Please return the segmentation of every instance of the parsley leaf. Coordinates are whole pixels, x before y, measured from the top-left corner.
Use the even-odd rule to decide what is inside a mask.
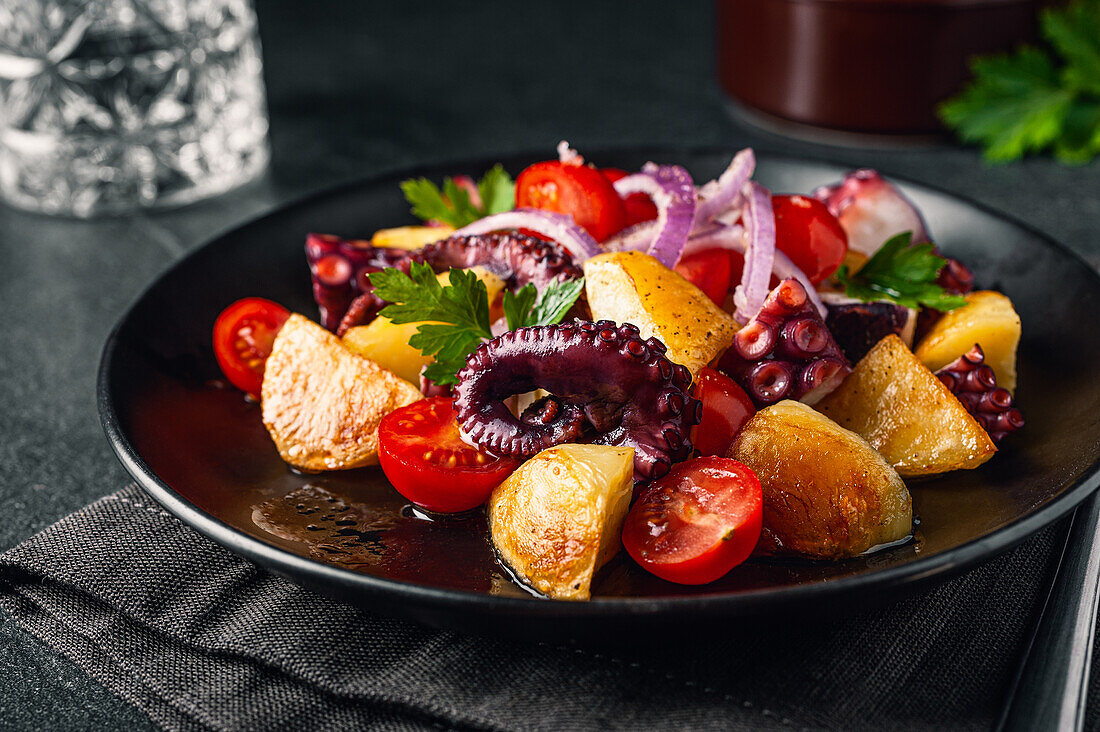
[[[453,178],[445,178],[441,189],[434,183],[426,178],[410,179],[401,182],[400,187],[411,207],[412,214],[426,221],[436,220],[459,229],[485,216],[510,210],[514,207],[514,182],[499,163],[483,175],[477,185],[477,191],[481,199],[481,206],[475,206],[467,189],[457,184]]]
[[[505,212],[513,209],[515,204],[515,184],[499,162],[485,173],[477,184],[483,205],[483,215],[488,215]]]
[[[977,79],[963,94],[941,105],[938,112],[945,123],[954,128],[964,141],[983,143],[986,156],[990,162],[1004,162],[1022,157],[1025,153],[1041,151],[1060,137],[1064,120],[1073,99],[1072,93],[1061,87],[1059,76],[1050,58],[1041,50],[1023,47],[1015,56],[999,55],[976,59],[971,67]]]
[[[400,187],[406,199],[412,206],[411,211],[414,215],[426,221],[433,220],[455,225],[453,216],[454,212],[437,186],[426,178],[404,180],[400,183]]]
[[[1049,51],[1024,45],[1013,55],[1002,54],[976,58],[970,65],[975,78],[960,94],[941,104],[937,111],[945,124],[954,129],[962,140],[982,144],[986,159],[993,163],[1017,159],[1028,153],[1051,149],[1060,160],[1069,163],[1085,163],[1100,152],[1100,0],[1077,0],[1062,8],[1048,8],[1041,13],[1042,33],[1063,62],[1060,66]]]
[[[538,300],[525,321],[525,325],[531,326],[556,324],[560,322],[579,297],[584,288],[585,280],[583,277],[579,279],[553,283],[543,290]]]
[[[550,283],[536,299],[536,289],[530,282],[514,294],[507,290],[504,295],[503,306],[509,331],[521,327],[547,325],[559,323],[579,297],[583,289],[585,281],[583,277],[579,279]]]
[[[516,330],[524,325],[530,312],[536,301],[537,291],[533,283],[527,283],[519,291],[514,294],[510,291],[505,291],[503,298],[503,309],[506,319],[508,330]]]
[[[929,242],[911,245],[912,232],[903,232],[891,238],[854,274],[850,274],[847,265],[842,265],[837,274],[838,280],[845,286],[847,295],[865,301],[888,299],[909,308],[916,308],[922,305],[942,311],[952,310],[967,304],[964,297],[948,293],[936,283],[936,277],[947,261],[934,252],[934,245]]]
[[[1042,33],[1055,49],[1068,62],[1063,72],[1067,86],[1100,95],[1100,3],[1095,0],[1075,2],[1060,10],[1049,8],[1041,12]]]
[[[393,267],[369,275],[376,295],[390,303],[378,313],[396,324],[420,323],[408,344],[436,360],[425,368],[425,376],[440,385],[456,383],[456,374],[465,364],[466,358],[485,340],[492,338],[487,287],[473,271],[451,268],[446,286],[441,285],[429,265],[412,262],[409,275]],[[559,323],[583,290],[583,279],[551,284],[539,295],[533,285],[528,283],[515,294],[505,291],[504,310],[508,328]]]
[[[396,268],[388,268],[369,275],[376,295],[391,303],[378,313],[396,324],[422,322],[408,343],[426,355],[436,354],[437,367],[425,374],[440,384],[454,383],[454,376],[470,353],[485,339],[491,337],[487,288],[474,272],[456,269],[449,270],[449,285],[442,286],[429,265],[413,262],[408,275]],[[447,375],[445,369],[455,366]]]

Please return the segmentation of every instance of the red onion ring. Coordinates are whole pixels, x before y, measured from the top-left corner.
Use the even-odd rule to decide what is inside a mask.
[[[639,223],[625,229],[614,235],[601,244],[601,250],[606,251],[647,251],[654,239],[657,228],[657,220],[652,220]]]
[[[775,223],[770,191],[755,182],[748,182],[741,191],[746,203],[742,216],[745,229],[745,263],[741,283],[735,288],[733,300],[736,309],[733,316],[744,325],[760,310],[769,291],[769,282],[775,258]]]
[[[574,263],[578,265],[600,252],[600,248],[594,239],[568,215],[532,208],[522,208],[485,217],[454,232],[451,236],[478,235],[502,230],[517,229],[528,229],[551,239],[559,244],[571,254]]]
[[[728,249],[743,254],[745,249],[743,237],[744,228],[739,224],[712,226],[692,233],[684,250],[683,256],[714,248]]]
[[[742,190],[753,174],[755,166],[754,151],[750,148],[745,148],[736,154],[727,168],[718,178],[707,183],[698,190],[699,202],[695,214],[695,226],[705,224],[727,209],[738,207],[744,202]]]
[[[658,209],[658,216],[652,227],[643,230],[646,237],[652,236],[645,251],[667,267],[672,268],[677,263],[685,246],[693,224],[696,207],[696,191],[690,174],[681,166],[646,163],[641,173],[627,176],[614,183],[615,189],[622,197],[638,192],[650,195]],[[640,242],[642,232],[632,229],[615,237],[614,247],[624,246],[621,240],[636,237]]]
[[[745,254],[746,249],[744,228],[737,224],[715,228],[690,237],[684,252],[684,256],[707,249],[720,248]],[[780,280],[791,278],[798,280],[805,288],[809,298],[824,319],[827,315],[827,310],[817,291],[803,271],[782,251],[776,247],[774,254],[772,273]]]

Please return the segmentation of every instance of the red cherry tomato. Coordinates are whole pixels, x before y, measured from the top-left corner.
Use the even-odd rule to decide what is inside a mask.
[[[641,567],[666,580],[682,584],[704,584],[720,578],[749,556],[759,539],[762,525],[763,502],[761,485],[752,470],[735,460],[719,457],[701,457],[675,465],[667,475],[657,480],[644,490],[625,519],[622,540],[627,552]]]
[[[516,207],[530,207],[572,215],[577,224],[584,228],[598,241],[603,241],[626,226],[626,213],[623,202],[610,182],[597,169],[584,165],[563,164],[557,161],[547,161],[532,165],[521,172],[516,182]]]
[[[266,360],[270,356],[274,339],[290,314],[288,310],[275,302],[261,298],[252,297],[239,300],[227,307],[217,318],[213,330],[213,343],[216,360],[226,377],[235,387],[256,397],[260,394]]]
[[[733,440],[744,425],[755,413],[755,406],[744,390],[731,379],[720,372],[705,367],[700,370],[695,382],[694,396],[702,402],[702,419],[692,430],[690,439],[701,455],[725,456]]]
[[[657,207],[646,193],[637,192],[626,196],[623,200],[627,217],[626,226],[630,226],[655,219],[658,214]],[[612,183],[628,175],[626,171],[615,168],[604,168],[599,171]]]
[[[683,257],[674,267],[675,271],[700,289],[716,304],[721,306],[731,285],[731,259],[727,250],[717,248],[700,251]]]
[[[399,493],[412,502],[430,511],[445,513],[467,511],[482,505],[495,487],[502,483],[520,464],[516,459],[491,457],[462,441],[451,397],[434,397],[419,401],[396,410],[383,418],[379,426],[379,461],[384,473]]]
[[[776,246],[788,256],[807,276],[814,285],[818,284],[835,272],[842,262],[848,249],[847,235],[838,221],[821,201],[801,195],[774,195],[772,201],[776,226]]]

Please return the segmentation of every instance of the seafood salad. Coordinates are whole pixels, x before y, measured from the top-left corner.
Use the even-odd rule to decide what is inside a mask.
[[[497,559],[536,594],[553,599],[587,600],[598,570],[623,549],[641,568],[669,582],[697,585],[717,580],[751,557],[796,557],[839,561],[906,540],[914,526],[907,480],[981,466],[1024,421],[1013,401],[1021,321],[1007,295],[975,288],[982,276],[938,249],[922,214],[894,185],[873,170],[859,170],[808,193],[776,194],[755,181],[753,150],[738,151],[720,177],[700,185],[679,164],[649,163],[636,172],[596,167],[563,142],[555,158],[526,167],[514,181],[500,165],[474,178],[408,179],[401,187],[421,225],[382,229],[363,241],[316,233],[306,235],[305,256],[318,312],[300,315],[259,297],[230,303],[213,325],[214,355],[230,383],[260,402],[261,417],[282,459],[296,471],[313,472],[375,467],[407,501],[436,518],[484,510]]]

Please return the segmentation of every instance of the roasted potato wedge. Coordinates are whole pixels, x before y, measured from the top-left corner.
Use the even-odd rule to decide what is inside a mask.
[[[935,371],[952,362],[979,343],[985,355],[985,361],[995,372],[998,385],[1012,392],[1016,385],[1016,353],[1021,334],[1021,321],[1008,297],[996,291],[977,291],[966,295],[967,305],[944,314],[921,340],[914,352],[917,358],[931,370]]]
[[[677,273],[665,267],[653,257],[640,252],[629,251],[600,254],[586,261],[584,265],[587,299],[594,320],[606,319],[621,323],[631,322],[640,329],[642,338],[656,337],[668,347],[667,358],[688,368],[694,378],[700,369],[728,348],[740,326],[729,314],[719,308],[701,291]]]
[[[409,345],[409,339],[423,322],[396,324],[384,317],[377,317],[368,324],[351,328],[343,336],[344,344],[353,352],[371,360],[405,380],[417,385],[422,368],[433,361],[433,357],[423,355],[420,350]],[[479,267],[471,268],[486,285],[490,303],[496,303],[506,283],[499,277]],[[442,273],[436,276],[441,285],[447,285],[449,273]]]
[[[621,545],[621,529],[632,497],[634,449],[610,446],[563,444],[543,451],[527,461],[493,492],[489,502],[489,525],[493,543],[501,557],[517,575],[540,593],[555,599],[589,600],[591,583],[594,573],[617,553]]]
[[[910,494],[894,469],[865,440],[802,403],[786,400],[761,410],[748,421],[731,447],[728,456],[749,466],[761,481],[764,500],[763,528],[758,549],[775,554],[789,554],[826,559],[855,556],[875,546],[905,538],[912,529],[912,507]]]
[[[904,477],[930,475],[957,469],[970,469],[978,467],[993,455],[996,448],[986,432],[945,385],[915,357],[895,334],[881,339],[855,367],[854,371],[840,386],[817,405],[818,409],[842,426],[862,436]]]
[[[378,424],[391,411],[423,398],[416,387],[368,359],[355,354],[327,330],[298,314],[292,314],[274,341],[271,355],[267,360],[261,394],[263,420],[282,458],[295,467],[312,471],[348,469],[377,464]]]
[[[383,229],[376,231],[371,240],[372,246],[395,248],[409,250],[419,249],[427,244],[446,239],[456,230],[452,227],[444,224],[439,226],[409,226]]]

